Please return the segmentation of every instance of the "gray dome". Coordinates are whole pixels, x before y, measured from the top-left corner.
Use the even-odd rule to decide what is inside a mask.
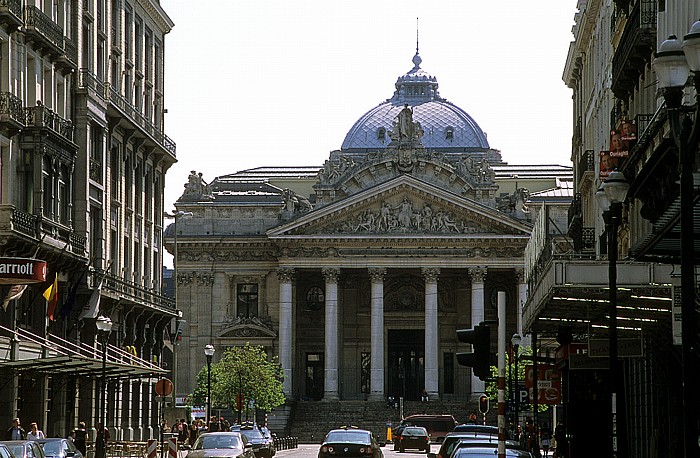
[[[417,52],[413,59],[414,67],[407,73],[399,77],[395,85],[396,89],[392,98],[380,104],[363,115],[351,128],[341,146],[342,150],[364,149],[379,150],[386,148],[389,142],[388,132],[392,129],[392,123],[405,103],[413,108],[413,120],[419,122],[424,133],[421,141],[426,148],[459,150],[470,149],[488,149],[489,145],[485,134],[474,120],[462,109],[440,97],[436,78],[420,68],[421,59]]]

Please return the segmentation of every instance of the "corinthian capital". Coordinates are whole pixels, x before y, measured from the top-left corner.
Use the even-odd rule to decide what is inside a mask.
[[[387,272],[387,268],[368,268],[368,271],[371,281],[377,283],[381,283],[383,282]]]
[[[286,283],[290,283],[294,280],[295,270],[292,268],[279,268],[277,271],[277,276],[279,280],[280,281]]]
[[[431,268],[425,267],[421,269],[421,271],[426,283],[436,283],[438,279],[438,277],[440,273],[440,269],[438,268]]]
[[[474,282],[478,282],[483,283],[485,280],[487,272],[487,268],[483,267],[480,267],[476,268],[471,268],[468,270],[469,276],[473,283]]]
[[[340,273],[340,269],[338,268],[323,268],[322,270],[322,274],[324,278],[327,283],[337,283],[339,279]]]

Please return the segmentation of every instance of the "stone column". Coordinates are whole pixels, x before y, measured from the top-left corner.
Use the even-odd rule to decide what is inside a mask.
[[[469,269],[469,275],[471,279],[471,322],[472,328],[484,320],[485,314],[485,297],[484,282],[487,272],[486,268],[479,267]],[[485,383],[472,373],[471,380],[472,394],[482,394],[485,390]]]
[[[522,322],[523,310],[524,304],[526,303],[528,291],[527,283],[525,281],[524,268],[515,268],[516,279],[518,283],[518,296],[517,305],[516,326],[517,332],[522,338],[523,334],[523,326]]]
[[[430,399],[438,399],[439,395],[438,344],[438,287],[437,282],[440,271],[440,268],[422,268],[422,273],[425,283],[425,354],[424,359],[425,377],[425,389]]]
[[[290,268],[280,268],[277,272],[279,283],[279,299],[280,303],[279,322],[279,360],[284,376],[283,387],[283,391],[287,399],[293,399],[293,390],[292,380],[293,370],[292,346],[293,324],[292,301],[292,284],[294,276],[294,269]]]
[[[338,392],[338,306],[338,281],[340,273],[340,269],[336,268],[325,268],[321,270],[325,280],[325,355],[324,400],[328,401],[339,399]]]
[[[386,268],[368,268],[371,284],[371,359],[370,400],[384,400],[384,337],[383,298],[384,294],[383,283],[387,271]]]

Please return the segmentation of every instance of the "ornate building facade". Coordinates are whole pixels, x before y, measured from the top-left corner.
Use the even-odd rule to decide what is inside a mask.
[[[174,24],[156,0],[84,0],[27,1],[13,0],[0,4],[0,150],[1,154],[0,257],[44,259],[48,270],[48,283],[29,286],[21,297],[8,294],[12,279],[0,278],[6,303],[0,310],[0,420],[5,425],[18,416],[26,425],[35,420],[48,436],[64,437],[83,420],[90,429],[105,419],[114,439],[143,440],[156,435],[160,424],[154,392],[155,381],[172,369],[171,323],[177,314],[173,299],[161,295],[162,262],[163,192],[166,172],[175,161],[175,143],[164,133],[163,116],[164,86],[164,42]],[[105,347],[100,344],[94,318],[99,314],[114,322]],[[55,310],[42,293],[53,283],[57,292]],[[84,314],[82,308],[92,300],[100,305]]]
[[[204,345],[212,344],[218,349],[250,342],[261,345],[278,358],[285,374],[284,391],[289,399],[314,400],[384,399],[389,396],[419,399],[423,388],[432,399],[465,399],[484,390],[484,384],[456,363],[457,342],[455,330],[497,318],[495,296],[500,290],[507,292],[509,333],[521,331],[521,308],[526,296],[522,256],[532,228],[528,195],[548,189],[570,189],[571,168],[562,166],[514,166],[502,161],[500,152],[490,147],[483,131],[465,111],[439,96],[437,79],[420,68],[421,58],[416,52],[412,69],[397,80],[393,97],[367,112],[351,127],[340,149],[332,152],[322,167],[263,167],[217,177],[208,184],[194,170],[175,208],[192,216],[166,228],[165,243],[170,252],[176,252],[177,298],[188,324],[182,339],[176,384],[182,396],[193,390],[197,374],[205,365]]]

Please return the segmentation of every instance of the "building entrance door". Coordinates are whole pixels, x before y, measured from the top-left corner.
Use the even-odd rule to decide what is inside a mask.
[[[306,356],[305,371],[306,375],[305,394],[306,399],[318,401],[323,398],[324,388],[324,355],[321,353],[307,353]]]
[[[388,365],[389,371],[387,396],[392,396],[396,398],[403,397],[407,400],[420,400],[423,386],[424,374],[424,330],[388,330]]]

